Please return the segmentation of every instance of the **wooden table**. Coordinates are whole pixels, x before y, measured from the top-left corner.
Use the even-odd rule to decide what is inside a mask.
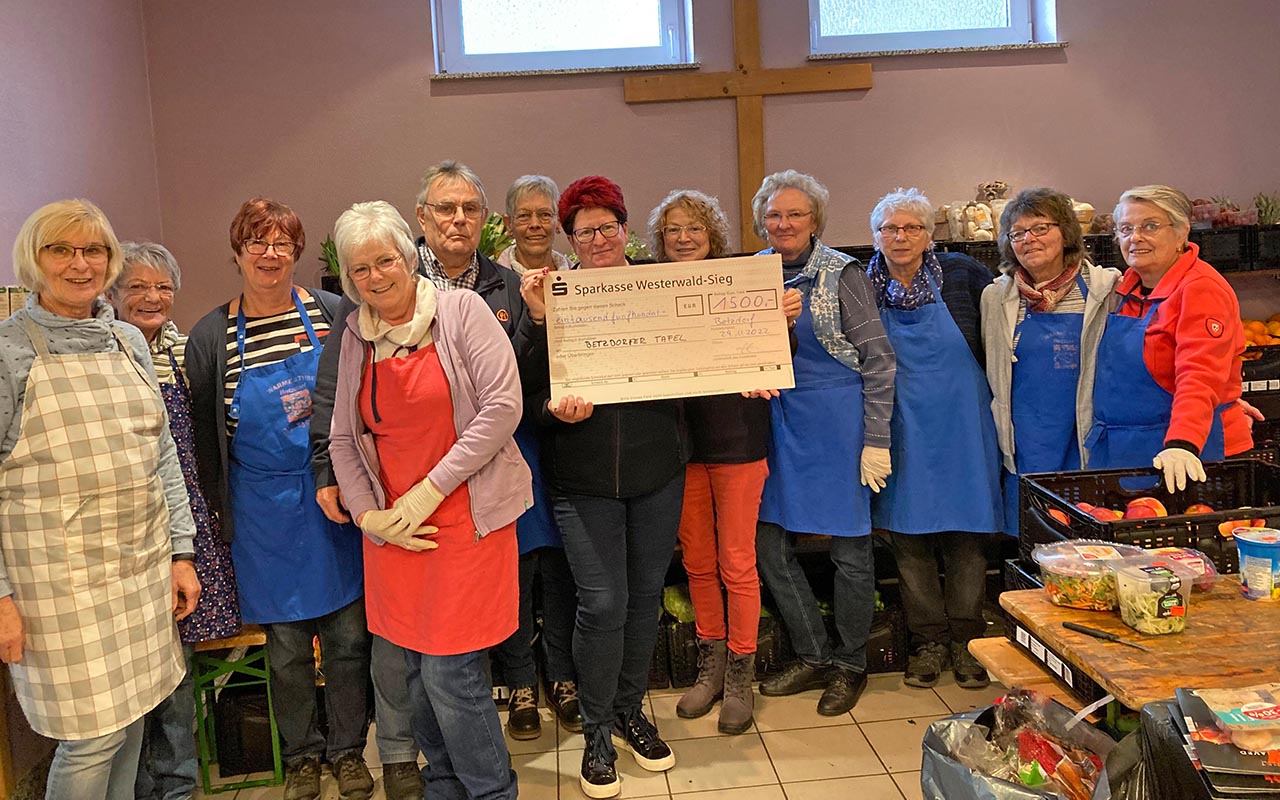
[[[1117,612],[1095,612],[1054,606],[1040,589],[1002,593],[1000,605],[1035,636],[1058,653],[1067,664],[1084,673],[1129,708],[1138,709],[1149,702],[1173,697],[1175,688],[1230,688],[1280,681],[1280,603],[1248,601],[1241,596],[1237,576],[1221,576],[1212,592],[1192,594],[1186,629],[1181,634],[1143,635],[1125,625]],[[1110,632],[1150,647],[1151,653],[1094,638],[1062,628],[1063,621],[1073,621]]]

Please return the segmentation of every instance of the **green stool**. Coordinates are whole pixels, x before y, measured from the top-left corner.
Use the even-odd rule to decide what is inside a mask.
[[[265,648],[236,659],[224,658],[219,653],[266,644],[265,632],[258,625],[247,625],[235,636],[203,642],[196,645],[193,661],[195,704],[199,752],[199,761],[203,792],[209,794],[252,787],[283,784],[284,779],[277,725],[271,698],[269,657]],[[223,687],[266,686],[274,773],[272,777],[210,785],[210,765],[218,762],[213,704],[216,691]]]

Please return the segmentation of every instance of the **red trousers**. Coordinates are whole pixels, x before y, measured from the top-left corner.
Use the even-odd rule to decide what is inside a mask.
[[[705,464],[691,463],[687,466],[684,499],[679,535],[696,621],[697,636],[703,639],[728,639],[728,649],[739,654],[753,653],[756,649],[761,602],[759,580],[756,567],[756,522],[764,483],[768,473],[767,462],[763,460],[739,464]],[[726,622],[725,594],[727,598],[727,631]]]

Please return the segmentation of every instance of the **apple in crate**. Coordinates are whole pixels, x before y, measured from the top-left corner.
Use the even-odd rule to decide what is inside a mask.
[[[1155,498],[1149,497],[1140,497],[1129,502],[1123,515],[1125,519],[1160,517],[1168,516],[1167,511],[1163,504]]]
[[[1055,508],[1048,509],[1048,515],[1056,521],[1065,526],[1070,526],[1070,520],[1066,513],[1059,509]]]
[[[1211,513],[1215,510],[1207,504],[1198,503],[1187,507],[1184,513],[1189,515]]]
[[[1266,519],[1254,519],[1250,519],[1230,520],[1219,524],[1218,529],[1220,535],[1226,538],[1234,538],[1234,532],[1237,527],[1266,527]]]
[[[1088,513],[1096,519],[1102,521],[1108,522],[1117,520],[1124,516],[1121,512],[1114,510],[1098,506],[1091,509]]]

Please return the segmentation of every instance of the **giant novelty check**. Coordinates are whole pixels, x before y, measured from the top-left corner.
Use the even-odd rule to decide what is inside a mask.
[[[568,394],[599,404],[729,393],[755,389],[780,389],[794,386],[787,322],[782,311],[781,261],[778,255],[552,272],[546,292],[552,402]]]

